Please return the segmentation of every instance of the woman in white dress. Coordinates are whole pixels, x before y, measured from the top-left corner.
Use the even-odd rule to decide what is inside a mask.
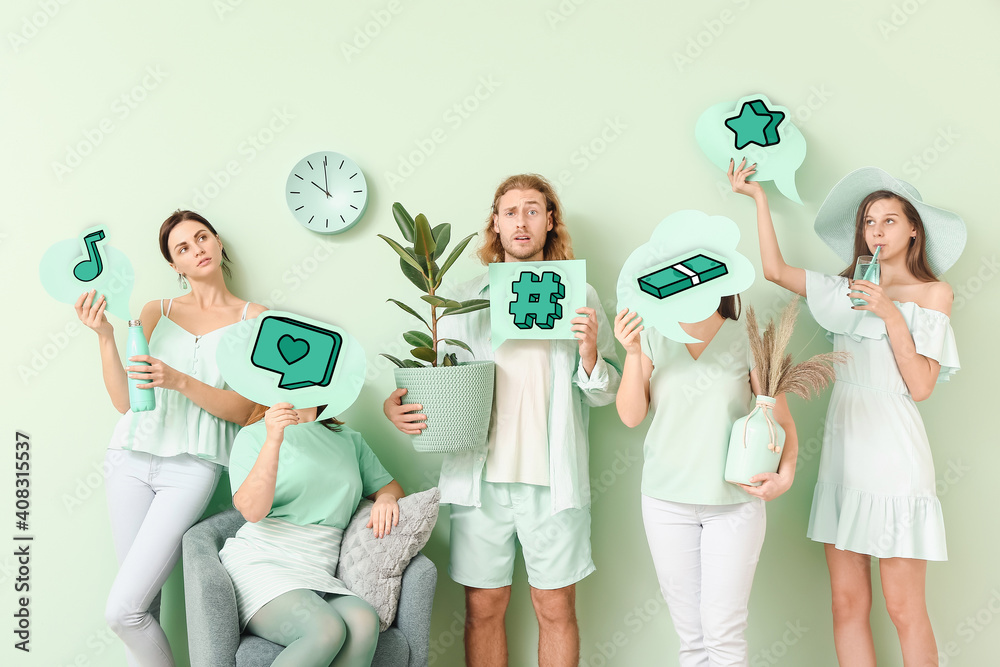
[[[821,460],[808,529],[809,538],[824,543],[831,580],[835,647],[841,666],[874,667],[876,660],[869,618],[872,601],[870,559],[877,556],[888,613],[897,629],[906,667],[938,665],[938,653],[925,602],[926,561],[947,559],[942,511],[935,493],[934,467],[927,436],[914,402],[929,398],[937,382],[946,380],[960,368],[949,317],[953,298],[951,287],[935,277],[956,262],[965,244],[965,225],[957,215],[925,204],[913,187],[876,168],[863,168],[851,173],[835,186],[818,212],[815,231],[850,265],[838,276],[825,275],[786,264],[779,249],[765,194],[758,183],[746,181],[755,169],[744,161],[728,170],[733,190],[754,198],[763,268],[766,279],[806,297],[811,312],[837,350],[851,353],[851,360],[836,367],[837,379],[830,399]],[[874,254],[878,248],[881,273],[880,281],[851,280],[858,256]],[[851,298],[862,299],[862,305],[852,305]]]

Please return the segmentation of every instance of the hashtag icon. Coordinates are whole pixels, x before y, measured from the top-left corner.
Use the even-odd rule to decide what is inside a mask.
[[[18,521],[16,525],[16,527],[20,530],[24,531],[28,529],[28,524],[24,521]]]
[[[512,290],[517,298],[509,304],[509,312],[513,317],[513,322],[519,329],[529,329],[536,326],[542,329],[552,329],[556,321],[562,318],[562,306],[557,302],[565,296],[565,287],[558,274],[550,271],[544,271],[541,277],[530,271],[523,271],[512,285]]]

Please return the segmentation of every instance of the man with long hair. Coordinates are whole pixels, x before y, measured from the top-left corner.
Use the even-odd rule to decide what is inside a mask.
[[[541,667],[576,667],[579,662],[579,633],[575,611],[575,584],[594,571],[590,540],[590,500],[587,431],[588,407],[612,404],[621,378],[612,331],[595,290],[587,284],[587,304],[571,322],[576,340],[508,340],[493,353],[489,309],[448,318],[443,336],[468,342],[477,360],[494,359],[496,366],[495,398],[487,448],[446,455],[440,478],[441,503],[451,503],[451,554],[449,574],[466,589],[465,663],[477,667],[508,664],[504,618],[510,595],[516,544],[521,543],[539,629],[538,661]],[[563,221],[561,204],[551,185],[539,175],[527,174],[509,177],[497,188],[478,255],[483,263],[573,260],[571,240]],[[385,413],[401,432],[415,434],[427,426],[419,404],[400,405],[406,389],[398,389],[385,401]],[[489,298],[488,273],[456,289],[455,299]]]

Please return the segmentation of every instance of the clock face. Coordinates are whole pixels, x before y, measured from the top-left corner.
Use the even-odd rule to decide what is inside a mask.
[[[359,167],[349,158],[339,153],[323,151],[311,154],[298,162],[289,174],[286,185],[286,201],[295,218],[307,228],[315,232],[333,234],[346,231],[360,220],[366,209],[368,198],[368,190],[365,178]]]

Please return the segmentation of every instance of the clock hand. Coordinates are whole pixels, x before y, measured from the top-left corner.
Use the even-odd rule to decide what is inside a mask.
[[[314,182],[311,181],[311,184],[318,188],[325,193],[328,198],[332,196],[328,191]]]
[[[327,168],[327,157],[324,157],[323,165],[324,167],[324,188],[328,197],[330,197],[329,190]]]

